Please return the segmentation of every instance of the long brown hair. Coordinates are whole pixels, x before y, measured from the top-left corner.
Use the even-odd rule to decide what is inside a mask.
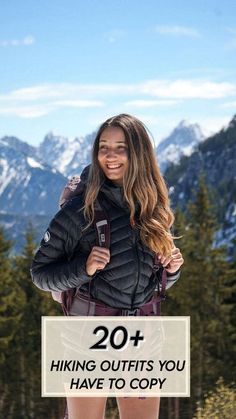
[[[127,202],[130,209],[130,221],[132,226],[134,224],[135,208],[136,202],[140,209],[139,217],[136,226],[140,231],[140,239],[145,245],[156,253],[160,253],[166,256],[169,255],[173,246],[173,238],[170,232],[170,229],[174,222],[174,215],[170,207],[168,190],[159,168],[151,140],[143,123],[135,117],[127,114],[120,114],[106,120],[100,127],[95,138],[92,153],[92,161],[85,195],[84,214],[85,218],[89,220],[89,225],[93,222],[94,216],[94,203],[105,177],[98,161],[99,140],[102,133],[107,127],[118,127],[122,129],[125,135],[129,153],[129,164],[127,169],[124,174],[123,183],[124,198]]]

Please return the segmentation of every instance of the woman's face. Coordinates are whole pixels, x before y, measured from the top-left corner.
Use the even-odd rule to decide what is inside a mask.
[[[123,130],[118,127],[107,127],[102,133],[100,137],[99,142],[98,161],[100,166],[107,178],[111,180],[118,185],[122,186],[123,182],[123,176],[129,164],[128,159],[128,148]]]

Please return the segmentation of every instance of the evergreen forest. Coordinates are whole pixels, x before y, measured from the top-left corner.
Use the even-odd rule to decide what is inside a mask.
[[[191,316],[191,398],[161,398],[160,419],[234,419],[236,408],[236,384],[234,383],[236,367],[235,355],[236,351],[236,313],[235,309],[236,289],[236,260],[228,257],[227,246],[214,247],[214,234],[219,228],[215,216],[216,210],[210,198],[211,194],[202,175],[199,179],[193,198],[184,212],[177,206],[175,210],[174,235],[182,237],[174,242],[180,248],[184,258],[184,263],[178,283],[169,290],[162,308],[162,314],[170,316]],[[10,256],[13,243],[6,238],[4,230],[0,228],[0,281],[1,285],[0,302],[0,386],[0,419],[63,419],[65,407],[65,398],[41,398],[41,316],[62,315],[61,306],[52,299],[50,293],[41,291],[33,285],[29,271],[34,253],[38,245],[35,241],[33,227],[29,225],[25,238],[25,246],[21,255]],[[115,398],[108,398],[105,419],[115,419],[119,418]]]

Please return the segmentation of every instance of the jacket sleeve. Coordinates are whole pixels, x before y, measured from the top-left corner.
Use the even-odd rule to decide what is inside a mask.
[[[167,282],[166,289],[168,289],[173,285],[176,283],[180,276],[181,272],[181,270],[179,269],[174,273],[173,274],[167,273]]]
[[[39,288],[46,291],[63,291],[71,288],[78,287],[83,284],[90,281],[92,277],[87,275],[86,270],[86,261],[88,256],[80,252],[74,252],[74,249],[78,243],[81,236],[81,229],[76,225],[64,208],[58,212],[52,220],[47,230],[33,259],[30,271],[33,283]],[[68,235],[68,231],[73,232],[73,237]],[[73,255],[71,259],[69,255]]]
[[[176,272],[172,273],[168,273],[167,271],[167,282],[166,289],[168,289],[175,284],[178,280],[180,276],[181,272],[180,267]],[[174,237],[174,226],[172,226],[169,231]]]
[[[168,273],[167,272],[167,277],[166,290],[168,289],[176,283],[180,276],[181,272],[180,267],[176,272],[172,274]],[[160,291],[162,287],[162,277],[163,267],[162,267],[157,271],[157,275],[159,286]]]

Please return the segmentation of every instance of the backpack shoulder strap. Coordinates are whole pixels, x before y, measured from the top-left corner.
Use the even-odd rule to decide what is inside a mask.
[[[161,296],[162,299],[165,299],[165,294],[167,282],[167,274],[166,270],[159,261],[158,258],[157,254],[155,254],[154,259],[153,271],[153,275],[156,281],[156,288],[157,294]],[[157,273],[158,270],[162,270],[161,279],[160,283],[159,280]],[[161,291],[160,288],[160,284],[161,286]]]
[[[61,208],[72,198],[83,193],[85,188],[85,185],[81,180],[79,175],[74,175],[69,181],[63,190],[60,196],[59,201],[59,207]]]
[[[97,196],[95,203],[94,223],[94,227],[96,232],[97,241],[97,245],[101,247],[110,248],[110,226],[109,219],[105,211],[100,202],[100,200]]]
[[[105,247],[109,249],[110,247],[110,225],[109,220],[102,205],[101,204],[99,198],[97,198],[94,207],[95,211],[94,216],[94,223],[93,223],[96,233],[96,238],[97,246]],[[66,186],[63,190],[60,196],[59,201],[59,207],[61,208],[72,198],[84,192],[85,188],[85,184],[81,180],[79,175],[76,175],[71,178]]]
[[[110,247],[110,225],[109,220],[98,198],[97,198],[95,202],[94,222],[93,224],[95,229],[96,235],[96,240],[97,246],[105,247],[109,249]],[[65,315],[69,315],[71,306],[75,295],[77,291],[77,287],[69,290],[61,292],[60,297],[62,304],[62,309]],[[79,180],[77,176],[76,183],[74,181],[74,190],[68,185],[63,191],[60,198],[61,202],[61,207],[70,199],[74,196],[78,195],[79,193],[80,178]],[[89,284],[89,297],[90,295],[90,289],[91,281]]]

